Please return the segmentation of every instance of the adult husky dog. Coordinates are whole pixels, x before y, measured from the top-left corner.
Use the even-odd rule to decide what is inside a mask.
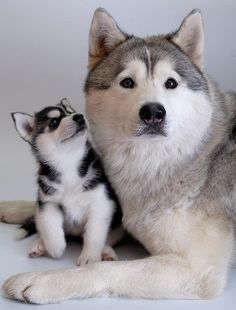
[[[195,9],[185,18],[178,31],[167,35],[155,36],[142,39],[123,33],[111,16],[102,9],[97,9],[92,22],[89,41],[89,72],[85,86],[87,105],[87,114],[98,150],[102,156],[106,171],[120,199],[123,212],[123,223],[126,229],[145,246],[152,257],[133,261],[96,263],[89,267],[41,273],[30,273],[13,276],[5,282],[4,289],[7,295],[12,298],[40,304],[56,302],[70,298],[109,295],[144,298],[211,298],[221,293],[225,285],[227,270],[233,255],[235,241],[234,236],[235,221],[236,185],[236,98],[234,94],[224,92],[203,73],[203,29],[201,13]],[[18,209],[12,219],[7,217],[14,206],[0,209],[5,219],[15,222],[19,212],[24,212],[24,207]],[[23,217],[31,212],[28,205]]]

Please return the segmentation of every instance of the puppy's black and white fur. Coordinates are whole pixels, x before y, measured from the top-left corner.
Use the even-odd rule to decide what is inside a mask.
[[[83,237],[83,248],[76,264],[81,265],[102,260],[113,260],[117,258],[111,246],[122,237],[123,233],[121,226],[121,212],[117,198],[104,172],[100,159],[93,147],[88,129],[88,125],[82,114],[77,114],[65,98],[58,105],[45,108],[33,116],[18,112],[12,114],[16,129],[22,138],[29,143],[39,166],[37,181],[38,185],[38,198],[35,219],[40,238],[35,241],[30,250],[30,256],[41,256],[46,254],[56,258],[62,255],[66,246],[65,235],[68,234]]]

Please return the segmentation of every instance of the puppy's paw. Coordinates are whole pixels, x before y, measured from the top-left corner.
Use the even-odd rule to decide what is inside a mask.
[[[113,261],[118,260],[117,256],[113,248],[107,245],[106,245],[103,250],[102,253],[102,260],[105,261]]]
[[[46,255],[46,251],[44,246],[41,240],[39,239],[38,239],[34,241],[31,246],[29,252],[29,257],[33,258],[42,256]]]
[[[49,255],[54,258],[60,258],[64,252],[66,247],[66,243],[65,239],[60,239],[62,240],[56,239],[58,240],[50,240],[50,242],[48,242],[48,240],[44,242],[46,250]]]
[[[101,261],[101,255],[95,255],[84,253],[82,252],[77,261],[77,265],[82,267],[83,266],[95,263],[96,262]]]

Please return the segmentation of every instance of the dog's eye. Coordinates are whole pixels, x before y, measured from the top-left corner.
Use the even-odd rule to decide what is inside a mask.
[[[168,78],[166,82],[165,83],[165,88],[168,89],[175,89],[178,85],[177,81],[176,80],[172,78]]]
[[[133,80],[130,78],[126,78],[124,79],[120,82],[120,86],[122,86],[124,88],[134,88],[135,84]]]
[[[52,129],[56,129],[58,126],[60,122],[60,118],[55,118],[51,120],[49,124],[49,128]]]

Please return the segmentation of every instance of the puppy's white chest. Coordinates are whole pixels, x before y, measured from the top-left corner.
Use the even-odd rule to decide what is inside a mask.
[[[68,220],[72,220],[79,223],[85,221],[84,217],[87,217],[89,209],[89,204],[86,193],[83,190],[83,186],[82,186],[79,181],[77,184],[65,184],[63,191],[62,198],[62,207],[66,217]]]

